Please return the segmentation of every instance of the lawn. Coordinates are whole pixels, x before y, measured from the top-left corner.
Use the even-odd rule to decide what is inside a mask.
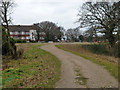
[[[24,53],[22,58],[17,60],[10,60],[9,62],[3,61],[3,66],[6,67],[2,72],[2,87],[5,88],[50,88],[54,87],[54,85],[60,78],[60,67],[61,65],[59,59],[54,56],[48,52],[45,51],[39,48],[42,44],[23,44],[21,45],[16,45],[19,47],[24,48]]]
[[[118,78],[118,58],[116,58],[114,57],[101,54],[96,54],[87,49],[83,48],[83,44],[59,44],[61,45],[57,45],[55,46],[66,51],[68,51],[72,53],[82,57],[93,62],[102,66],[109,71],[111,75],[113,75],[117,80]]]

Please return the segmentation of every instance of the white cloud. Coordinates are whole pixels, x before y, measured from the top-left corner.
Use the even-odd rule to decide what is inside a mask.
[[[84,2],[80,0],[60,0],[62,1],[54,0],[26,0],[22,1],[24,0],[16,0],[17,6],[15,9],[15,11],[13,15],[12,14],[13,19],[13,23],[16,24],[30,24],[37,23],[43,21],[51,21],[57,23],[59,23],[57,24],[65,27],[65,29],[77,27],[79,25],[74,24],[74,23],[77,19],[78,10],[82,4]]]

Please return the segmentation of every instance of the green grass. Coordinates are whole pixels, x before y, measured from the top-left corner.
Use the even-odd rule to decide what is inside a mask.
[[[104,68],[108,70],[110,73],[112,75],[117,79],[120,81],[120,79],[118,79],[118,64],[114,62],[108,60],[107,56],[99,55],[100,54],[95,54],[91,52],[89,52],[89,50],[82,48],[83,47],[79,44],[75,45],[77,44],[71,45],[73,44],[69,45],[71,44],[65,44],[63,45],[62,43],[61,45],[57,45],[55,46],[59,48],[60,49],[64,49],[62,50],[68,51],[74,54],[82,57],[93,62],[102,66],[104,66]]]
[[[48,52],[45,51],[39,48],[41,46],[39,45],[33,45],[23,44],[22,48],[23,47],[26,47],[25,54],[24,52],[23,58],[22,58],[18,60],[12,60],[6,65],[10,66],[10,67],[2,71],[2,82],[3,88],[50,88],[54,87],[54,85],[60,78],[60,67],[61,65],[59,59],[54,56]]]

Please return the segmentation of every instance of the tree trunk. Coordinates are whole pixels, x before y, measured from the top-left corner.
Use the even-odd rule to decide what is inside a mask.
[[[107,40],[108,38],[108,41],[111,49],[112,48],[113,48],[115,44],[115,38],[113,34],[109,34]]]

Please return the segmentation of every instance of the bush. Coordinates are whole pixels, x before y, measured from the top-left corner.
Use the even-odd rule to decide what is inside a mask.
[[[115,45],[113,48],[108,48],[108,45],[106,44],[100,44],[86,45],[82,45],[82,48],[87,49],[91,52],[97,54],[102,54],[109,55],[113,56],[118,57],[120,58],[120,43],[118,43],[116,44]]]
[[[15,44],[16,40],[12,39],[14,38],[9,37],[7,33],[6,32],[4,27],[2,27],[2,55],[4,55],[6,57],[10,56],[14,59],[17,59],[21,57],[24,51],[23,49],[18,49],[17,51],[17,48]],[[21,41],[24,42],[26,41]]]
[[[15,58],[16,54],[16,48],[14,39],[9,37],[7,33],[6,32],[4,27],[2,27],[2,55],[5,55],[12,56],[12,58]]]
[[[109,53],[108,48],[107,50],[107,45],[103,44],[94,44],[92,45],[82,45],[82,47],[89,50],[93,53],[100,54],[104,54],[108,55]]]
[[[26,40],[17,39],[16,38],[15,43],[26,43]]]
[[[37,43],[37,41],[34,41],[30,40],[31,43]]]

